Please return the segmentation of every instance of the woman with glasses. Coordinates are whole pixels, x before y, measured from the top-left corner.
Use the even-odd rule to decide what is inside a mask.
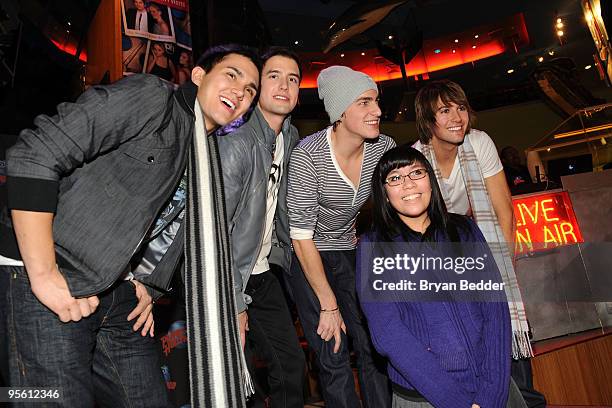
[[[510,378],[510,318],[504,292],[491,296],[483,292],[471,294],[453,290],[452,286],[435,294],[434,288],[419,291],[418,282],[424,279],[430,282],[442,283],[452,274],[470,280],[469,272],[458,267],[467,265],[465,259],[480,257],[484,274],[501,282],[497,268],[490,254],[483,237],[476,224],[466,217],[447,212],[433,169],[422,153],[405,144],[385,152],[375,169],[372,180],[373,202],[373,219],[372,232],[363,236],[357,251],[357,288],[375,348],[388,359],[388,372],[393,388],[393,407],[485,408],[506,407]],[[455,269],[439,266],[424,270],[425,258],[457,261]],[[421,258],[421,269],[409,271],[406,256]],[[398,288],[398,276],[406,287]],[[409,280],[416,282],[410,290]],[[396,284],[384,286],[383,282]]]

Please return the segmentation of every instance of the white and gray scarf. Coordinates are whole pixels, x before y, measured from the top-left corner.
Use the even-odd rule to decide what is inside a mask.
[[[194,136],[188,159],[188,177],[185,249],[185,278],[188,345],[191,397],[191,407],[246,407],[245,397],[252,393],[252,385],[246,366],[237,324],[231,265],[230,243],[227,230],[221,168],[215,136],[207,135],[203,115],[196,98],[194,110],[196,116]]]
[[[528,325],[523,302],[509,250],[486,188],[478,160],[467,136],[462,145],[458,147],[458,157],[472,212],[475,221],[482,232],[490,248],[503,279],[510,312],[513,335],[512,340],[512,355],[513,359],[533,357],[533,353],[528,334]],[[450,208],[449,195],[442,182],[442,175],[436,163],[434,151],[430,144],[422,144],[422,152],[432,165],[439,183],[447,208]]]

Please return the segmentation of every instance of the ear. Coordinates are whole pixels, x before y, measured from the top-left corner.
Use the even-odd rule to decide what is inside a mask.
[[[198,66],[197,66],[192,69],[191,74],[191,78],[192,82],[198,86],[200,86],[201,83],[206,74],[206,73],[202,67]]]

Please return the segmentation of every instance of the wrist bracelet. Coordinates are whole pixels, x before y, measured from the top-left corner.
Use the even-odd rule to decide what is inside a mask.
[[[330,309],[320,309],[320,312],[334,312],[339,310],[338,306],[334,307],[336,308]]]

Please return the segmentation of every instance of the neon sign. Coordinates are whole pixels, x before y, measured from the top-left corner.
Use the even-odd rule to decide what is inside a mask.
[[[569,194],[564,192],[548,193],[513,199],[513,206],[516,223],[515,250],[516,255],[537,251],[547,250],[561,246],[584,242],[575,216]]]

